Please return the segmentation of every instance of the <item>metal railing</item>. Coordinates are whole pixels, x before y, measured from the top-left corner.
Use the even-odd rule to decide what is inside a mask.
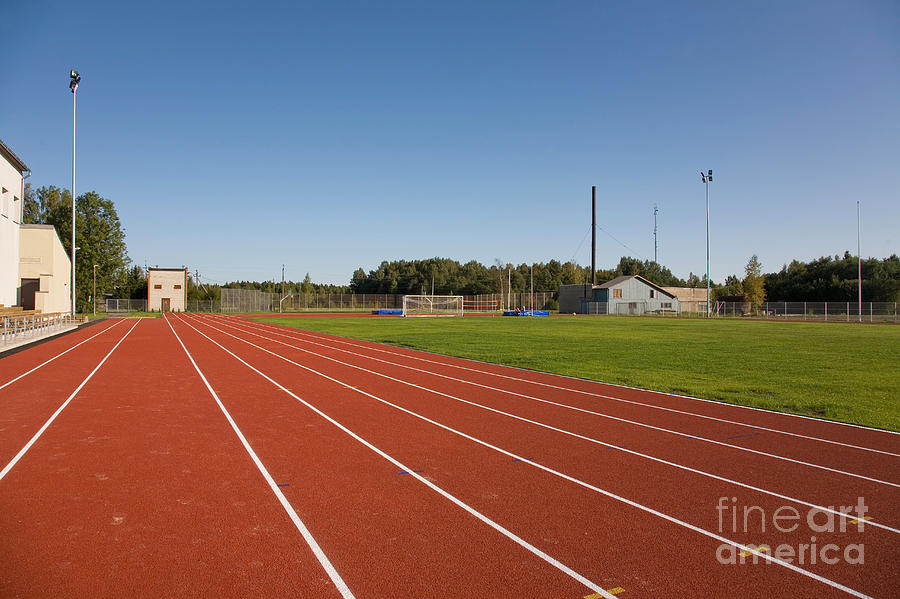
[[[3,345],[5,345],[32,338],[37,338],[54,331],[58,331],[74,322],[69,313],[36,313],[32,314],[9,314],[0,316],[0,337]]]

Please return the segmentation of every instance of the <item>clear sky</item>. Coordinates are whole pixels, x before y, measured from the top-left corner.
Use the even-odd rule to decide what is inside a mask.
[[[753,253],[770,273],[789,261],[856,251],[856,201],[862,202],[862,256],[886,257],[900,248],[900,2],[885,1],[635,2],[592,1],[540,2],[120,2],[30,0],[0,3],[0,137],[32,169],[32,185],[71,186],[71,68],[79,69],[76,193],[95,190],[116,203],[133,262],[168,267],[186,265],[211,281],[279,279],[285,263],[287,278],[346,284],[357,266],[369,271],[384,259],[446,258],[521,263],[558,259],[590,264],[590,188],[598,187],[598,267],[613,267],[622,255],[653,259],[653,204],[659,207],[658,261],[680,276],[705,273],[705,190],[698,171],[711,168],[711,278],[740,273]]]

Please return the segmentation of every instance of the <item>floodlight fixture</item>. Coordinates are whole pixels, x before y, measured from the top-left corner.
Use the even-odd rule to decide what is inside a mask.
[[[70,88],[73,94],[74,94],[81,80],[79,73],[74,69],[70,71]]]

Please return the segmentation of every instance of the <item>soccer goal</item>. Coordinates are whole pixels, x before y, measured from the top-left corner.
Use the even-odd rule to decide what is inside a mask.
[[[463,296],[412,295],[404,295],[402,304],[403,310],[403,316],[463,316]]]

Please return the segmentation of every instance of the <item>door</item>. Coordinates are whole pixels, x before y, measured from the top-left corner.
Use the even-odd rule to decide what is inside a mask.
[[[40,279],[21,279],[21,293],[20,297],[21,305],[24,310],[35,310],[35,293],[40,290]]]
[[[161,301],[161,311],[164,312],[169,312],[170,310],[170,298],[162,298]]]

